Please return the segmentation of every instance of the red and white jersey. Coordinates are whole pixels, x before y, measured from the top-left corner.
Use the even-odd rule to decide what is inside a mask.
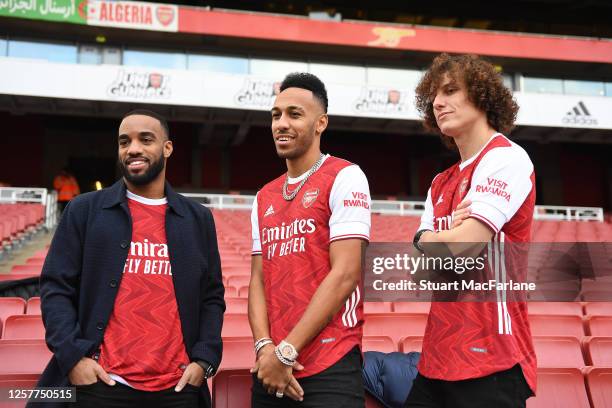
[[[271,337],[276,345],[285,338],[301,318],[315,292],[330,271],[329,245],[332,241],[351,238],[369,240],[371,222],[370,211],[371,202],[368,183],[365,175],[359,167],[347,161],[327,155],[319,169],[309,177],[293,200],[287,201],[283,198],[282,191],[286,175],[281,176],[263,187],[258,193],[253,206],[251,219],[252,223],[253,255],[262,255],[266,303]],[[301,350],[298,361],[306,368],[293,374],[299,378],[317,374],[334,364],[356,345],[361,347],[363,316],[363,282],[360,283],[328,325],[306,346]],[[305,175],[289,180],[289,192],[302,181]]]
[[[470,216],[487,225],[495,234],[488,246],[488,268],[498,281],[507,281],[506,268],[511,257],[507,260],[504,245],[510,242],[520,243],[529,242],[535,202],[535,177],[533,164],[524,149],[498,133],[493,135],[481,151],[468,160],[456,164],[434,178],[429,191],[419,229],[437,231],[449,229],[452,223],[451,214],[460,202],[467,198],[472,201]],[[536,359],[533,347],[525,302],[506,302],[502,292],[498,302],[432,302],[423,344],[423,352],[419,365],[419,372],[428,378],[452,381],[481,377],[510,368],[516,364],[520,364],[527,382],[535,394],[536,386]]]
[[[185,348],[174,288],[166,238],[165,221],[167,204],[166,199],[153,200],[138,196],[128,191],[128,204],[132,220],[132,241],[110,319],[105,331],[103,341],[100,347],[99,364],[117,381],[143,391],[159,391],[175,386],[182,376],[185,367],[190,361]]]

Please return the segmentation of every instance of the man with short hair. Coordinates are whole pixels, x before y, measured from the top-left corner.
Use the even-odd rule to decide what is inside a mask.
[[[38,386],[76,386],[77,407],[210,407],[210,396],[205,379],[213,374],[221,359],[221,330],[225,303],[214,221],[209,209],[174,192],[165,179],[166,164],[174,149],[165,119],[152,111],[136,110],[125,115],[119,127],[118,138],[118,165],[123,178],[109,188],[79,196],[69,203],[54,236],[41,276],[42,314],[46,329],[46,341],[54,355],[41,377]]]
[[[252,268],[249,292],[249,318],[254,338],[257,358],[253,371],[252,407],[364,407],[364,398],[361,371],[361,346],[363,315],[363,288],[361,280],[363,258],[370,231],[370,197],[367,179],[359,167],[347,161],[320,152],[320,139],[328,124],[327,95],[324,84],[313,74],[295,73],[287,76],[282,83],[272,109],[272,134],[278,156],[286,161],[287,173],[268,183],[258,192],[251,215],[253,244]]]
[[[426,127],[439,133],[448,146],[459,151],[460,161],[434,178],[426,200],[425,209],[414,243],[418,250],[426,250],[428,243],[456,244],[461,243],[481,243],[482,247],[489,245],[489,271],[502,279],[506,272],[504,245],[529,242],[535,201],[535,178],[533,165],[525,151],[505,136],[513,127],[518,108],[500,75],[492,65],[475,56],[443,54],[435,58],[416,89],[417,108],[423,114]],[[406,401],[405,407],[508,408],[525,407],[527,399],[536,391],[536,358],[532,343],[525,302],[501,302],[432,302],[424,338],[418,376]]]

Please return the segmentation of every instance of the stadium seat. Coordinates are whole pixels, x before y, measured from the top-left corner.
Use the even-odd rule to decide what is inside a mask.
[[[18,275],[40,275],[42,270],[42,265],[14,265],[11,269],[11,274]]]
[[[238,296],[238,289],[230,286],[226,286],[225,289],[225,295],[224,295],[226,299],[231,298],[237,298]]]
[[[590,365],[604,367],[612,367],[612,337],[588,337],[584,339],[584,343],[587,361]]]
[[[372,351],[377,351],[387,353],[393,352],[397,351],[397,344],[390,337],[386,336],[364,336],[362,340],[363,352]]]
[[[238,369],[234,370],[220,370],[213,379],[212,401],[214,408],[243,408],[251,406],[251,398],[252,376],[248,369]]]
[[[222,330],[222,338],[231,337],[248,337],[252,335],[247,315],[243,314],[234,314],[226,313],[224,317],[224,322]]]
[[[585,314],[593,316],[612,316],[612,302],[588,302],[585,306]]]
[[[582,306],[577,302],[527,302],[528,310],[529,315],[561,315],[578,316],[582,316]]]
[[[588,334],[591,336],[612,336],[612,316],[587,316],[587,322]]]
[[[363,332],[364,336],[374,336],[382,334],[390,336],[395,344],[399,343],[400,338],[407,336],[423,336],[428,316],[420,314],[392,313],[384,314],[370,314],[365,320]]]
[[[235,275],[231,276],[228,276],[227,281],[228,286],[239,288],[246,286],[248,287],[250,283],[250,276],[242,275]]]
[[[584,378],[581,370],[576,368],[539,368],[537,375],[537,396],[527,399],[527,408],[590,408],[589,402],[586,391]]]
[[[368,301],[364,303],[364,314],[381,313],[387,313],[392,311],[392,307],[390,302],[383,302],[375,301],[377,302]]]
[[[530,315],[529,319],[532,336],[573,336],[580,340],[584,336],[584,332],[582,318],[578,316],[564,316],[542,315]]]
[[[7,318],[4,324],[2,339],[10,340],[11,339],[45,339],[45,329],[43,325],[41,316],[35,315],[14,315]]]
[[[243,298],[248,298],[249,288],[248,284],[247,286],[243,286],[238,288],[238,297]]]
[[[3,361],[0,365],[0,375],[19,374],[40,374],[48,363],[52,355],[44,340],[10,340],[2,339],[0,342],[0,361]]]
[[[24,314],[25,308],[26,303],[24,299],[17,297],[0,297],[0,334],[2,333],[1,329],[8,316]]]
[[[0,389],[30,389],[35,387],[39,377],[40,377],[40,374],[10,374],[6,375],[0,374]],[[18,402],[1,402],[0,407],[5,408],[24,408],[27,402],[23,401],[20,401]]]
[[[402,339],[399,346],[399,351],[406,353],[415,351],[420,353],[422,350],[423,340],[423,336],[409,336]]]
[[[226,306],[226,313],[237,314],[247,314],[248,310],[248,298],[241,298],[235,297],[233,298],[225,298]]]
[[[431,306],[431,302],[425,302],[419,301],[421,302],[393,302],[393,311],[401,313],[422,314],[428,314],[430,310]]]
[[[223,354],[220,369],[227,369],[252,368],[255,361],[254,346],[254,339],[250,336],[246,337],[223,337]]]
[[[585,365],[581,348],[581,342],[575,337],[569,336],[565,337],[557,336],[534,336],[532,339],[537,358],[538,367],[545,368],[583,368]]]
[[[27,300],[26,305],[26,314],[33,315],[41,315],[41,301],[40,297],[32,297]]]
[[[592,404],[592,408],[607,408],[612,407],[612,368],[608,367],[604,368],[600,367],[593,367],[586,370],[586,377],[590,396]]]
[[[31,278],[36,277],[40,277],[40,273],[29,273],[21,272],[17,274],[10,273],[4,274],[0,274],[0,282],[5,281],[13,281]]]

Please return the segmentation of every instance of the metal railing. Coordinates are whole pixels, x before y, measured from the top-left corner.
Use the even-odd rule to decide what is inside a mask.
[[[57,194],[55,191],[49,192],[46,188],[24,187],[0,187],[0,203],[6,204],[27,203],[35,203],[43,205],[45,208],[45,228],[50,229],[56,225],[57,221]]]
[[[604,222],[604,212],[602,208],[596,207],[549,206],[535,206],[534,219],[539,220],[595,221]],[[186,196],[194,199],[211,208],[241,210],[251,210],[255,195],[249,195],[205,194],[183,193]],[[372,213],[391,215],[410,216],[420,216],[424,211],[425,203],[422,201],[405,201],[373,200],[371,208]]]

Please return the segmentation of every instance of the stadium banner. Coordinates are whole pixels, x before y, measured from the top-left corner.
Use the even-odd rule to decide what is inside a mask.
[[[167,31],[174,32],[178,31],[178,8],[176,5],[129,1],[89,0],[87,6],[87,25],[110,27],[133,29],[159,31]]]
[[[294,16],[224,10],[212,10],[203,8],[180,6],[179,11],[180,17],[179,32],[216,36],[221,36],[300,43],[427,52],[472,53],[482,55],[543,60],[612,63],[612,41],[607,39],[570,37],[478,30],[457,29],[451,28],[348,20],[344,21],[323,21],[310,19],[302,16]]]
[[[609,266],[609,255],[612,251],[612,242],[545,242],[522,243],[501,240],[485,243],[422,243],[420,252],[410,243],[393,243],[371,242],[366,251],[364,274],[364,301],[436,301],[495,302],[536,301],[541,302],[612,301],[612,270]]]
[[[0,59],[0,75],[14,80],[0,82],[0,94],[104,101],[137,102],[170,105],[269,111],[279,90],[281,78],[276,78],[208,72],[193,70],[179,70],[107,65],[65,64],[5,57]],[[564,95],[530,94],[516,92],[515,96],[520,107],[517,124],[531,126],[612,129],[612,116],[606,113],[612,111],[612,98]],[[329,98],[329,114],[339,116],[407,120],[421,120],[414,106],[415,90],[378,86],[374,87],[358,83],[336,82],[325,80]]]
[[[64,22],[78,24],[86,24],[86,12],[87,0],[0,0],[0,16],[11,17],[58,22]]]

